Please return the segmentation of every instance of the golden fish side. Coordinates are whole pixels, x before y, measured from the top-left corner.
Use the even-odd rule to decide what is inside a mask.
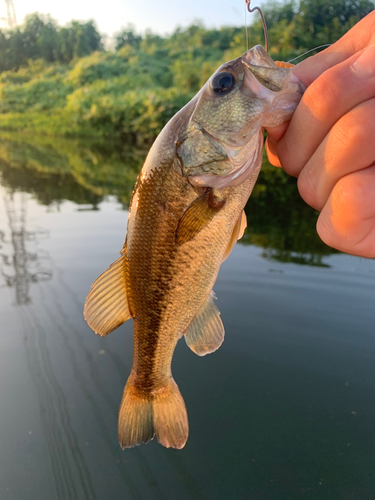
[[[243,209],[252,190],[261,166],[264,124],[278,124],[290,117],[303,91],[287,68],[278,69],[262,48],[256,47],[243,56],[222,66],[189,104],[168,123],[152,147],[137,181],[129,212],[127,236],[120,258],[94,282],[85,305],[85,317],[92,330],[105,336],[132,316],[134,325],[133,346],[133,366],[125,388],[119,413],[118,438],[122,447],[131,447],[156,437],[166,447],[183,448],[188,436],[188,422],[185,404],[171,373],[171,361],[178,340],[183,334],[189,347],[200,356],[215,351],[223,342],[224,330],[212,291],[221,263],[229,254],[238,238],[242,236],[246,223]]]
[[[128,300],[134,323],[134,346],[132,371],[125,389],[119,416],[119,439],[122,446],[127,447],[150,440],[155,434],[159,442],[168,447],[181,448],[186,442],[188,435],[188,424],[185,405],[171,374],[171,362],[177,341],[184,334],[191,348],[200,355],[216,350],[223,341],[224,331],[217,308],[213,303],[211,293],[220,265],[232,243],[232,235],[242,218],[242,212],[255,180],[251,178],[238,187],[224,189],[221,194],[226,201],[216,218],[192,239],[181,244],[176,243],[176,230],[189,202],[197,199],[197,193],[179,173],[179,166],[174,161],[169,168],[155,168],[150,176],[140,185],[136,220],[128,237],[126,248],[129,265],[129,289]],[[192,322],[201,310],[205,321],[198,318],[199,332]],[[238,234],[238,229],[234,237],[236,242]],[[159,217],[162,210],[163,218]]]
[[[226,202],[216,217],[193,238],[182,243],[176,243],[176,231],[189,203],[197,199],[197,192],[180,174],[178,162],[172,161],[169,167],[155,166],[148,177],[139,182],[134,194],[134,200],[137,204],[136,214],[131,222],[122,254],[115,278],[111,266],[94,284],[87,300],[86,317],[90,325],[103,336],[116,327],[117,322],[108,327],[106,322],[126,310],[133,318],[134,334],[133,363],[132,370],[125,388],[119,414],[118,435],[122,448],[129,447],[149,441],[155,435],[160,443],[167,447],[181,448],[185,445],[188,435],[188,422],[185,404],[171,373],[171,361],[178,340],[184,334],[189,347],[200,356],[217,350],[224,338],[224,331],[219,312],[214,304],[212,290],[221,262],[226,258],[244,227],[243,209],[258,175],[258,170],[240,186],[223,189],[220,194]],[[115,300],[121,289],[122,303]],[[117,274],[122,274],[123,278],[119,280]],[[125,294],[127,304],[123,307]]]

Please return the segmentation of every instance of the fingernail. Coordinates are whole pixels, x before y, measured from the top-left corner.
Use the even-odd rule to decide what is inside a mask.
[[[363,50],[360,54],[358,58],[352,63],[351,67],[353,71],[358,77],[363,78],[370,78],[375,76],[375,45],[371,45]]]
[[[266,139],[266,145],[265,145],[268,158],[271,164],[276,167],[281,167],[281,164],[278,158],[277,151],[277,143],[268,135]]]
[[[277,145],[276,141],[274,141],[268,134],[267,139],[268,147],[271,153],[275,155],[277,155]]]

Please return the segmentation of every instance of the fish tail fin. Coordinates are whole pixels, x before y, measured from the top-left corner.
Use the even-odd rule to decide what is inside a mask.
[[[188,422],[185,404],[177,385],[172,376],[166,385],[152,393],[142,393],[128,380],[124,392],[119,412],[118,437],[122,449],[133,447],[152,440],[155,435],[162,446],[179,449],[183,448],[188,438]]]
[[[142,393],[130,383],[130,377],[124,389],[124,391],[119,412],[118,425],[118,437],[120,445],[122,449],[131,447],[148,442],[153,439],[155,432],[153,421],[152,400],[151,395]]]
[[[180,449],[184,447],[187,441],[189,428],[186,408],[184,400],[174,379],[170,377],[168,384],[158,391],[153,400],[153,417],[156,437],[161,444],[168,448],[170,447]]]

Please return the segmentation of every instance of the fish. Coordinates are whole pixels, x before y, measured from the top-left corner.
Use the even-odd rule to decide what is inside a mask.
[[[133,365],[123,393],[118,419],[118,438],[122,448],[130,448],[156,438],[164,447],[183,448],[188,438],[188,419],[185,403],[171,372],[172,357],[178,340],[183,337],[192,351],[201,356],[217,351],[224,339],[224,329],[213,290],[221,263],[227,258],[237,240],[242,237],[247,223],[244,208],[254,186],[261,166],[264,128],[276,126],[290,119],[305,89],[290,68],[279,67],[259,44],[236,59],[220,66],[195,97],[172,118],[162,130],[150,150],[137,180],[129,208],[126,238],[118,259],[93,283],[85,304],[84,315],[89,326],[99,335],[106,336],[132,317],[133,321]]]

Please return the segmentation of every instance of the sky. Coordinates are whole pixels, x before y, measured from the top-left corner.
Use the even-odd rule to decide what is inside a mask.
[[[198,19],[202,20],[207,27],[219,27],[225,25],[243,25],[245,16],[244,0],[126,0],[83,1],[77,0],[13,0],[16,13],[17,21],[20,24],[26,14],[37,11],[44,14],[49,14],[62,25],[73,19],[80,20],[94,19],[101,33],[105,33],[110,36],[129,23],[133,23],[138,31],[142,33],[148,28],[157,33],[162,34],[171,33],[177,25],[186,26]],[[4,0],[0,0],[0,17],[6,17],[6,8]],[[251,16],[257,16],[257,14],[248,14],[248,23]],[[260,2],[253,0],[252,7]]]

